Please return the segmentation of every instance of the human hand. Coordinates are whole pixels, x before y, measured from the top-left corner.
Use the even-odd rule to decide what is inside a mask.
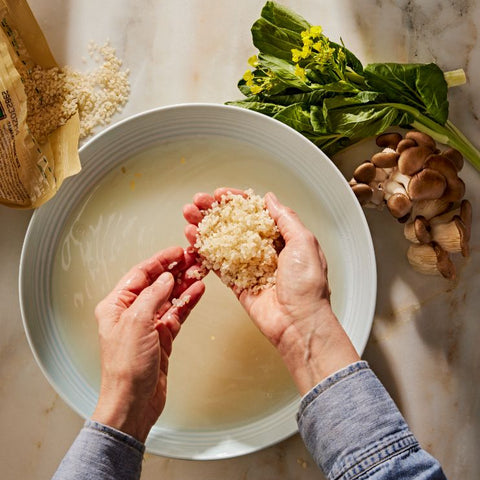
[[[273,193],[268,193],[265,197],[266,206],[277,225],[286,245],[279,254],[276,281],[276,285],[254,294],[247,290],[240,291],[233,289],[239,300],[249,315],[263,333],[279,351],[291,373],[301,393],[305,393],[331,373],[359,359],[357,353],[331,309],[326,260],[317,239],[302,223],[294,211],[280,203]],[[209,209],[213,202],[228,192],[243,195],[244,191],[232,189],[223,188],[215,190],[213,196],[202,192],[194,196],[193,203],[184,206],[184,217],[189,223],[185,229],[185,234],[189,242],[193,245],[196,239],[198,224],[203,217],[203,212]]]
[[[95,313],[97,319],[100,343],[102,376],[99,399],[92,419],[129,434],[143,442],[165,406],[166,396],[166,384],[169,356],[172,350],[172,343],[187,316],[200,299],[205,289],[203,282],[191,278],[189,272],[199,268],[194,255],[178,247],[172,247],[158,253],[149,259],[132,268],[119,282],[110,294],[97,305]],[[184,298],[188,295],[191,299],[182,306],[171,306],[174,298]]]

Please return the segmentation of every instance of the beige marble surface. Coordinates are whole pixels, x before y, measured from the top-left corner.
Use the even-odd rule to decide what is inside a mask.
[[[406,244],[400,228],[386,213],[366,212],[377,254],[379,283],[377,308],[373,328],[364,356],[384,382],[424,447],[440,460],[449,478],[480,479],[480,393],[479,389],[480,351],[477,345],[480,334],[480,220],[479,216],[480,174],[468,165],[462,173],[475,212],[471,259],[459,264],[459,280],[451,284],[439,278],[425,278],[411,271],[405,259]],[[246,67],[246,60],[253,52],[248,29],[259,14],[264,1],[137,0],[33,0],[29,1],[59,63],[83,69],[89,41],[104,42],[108,38],[131,71],[132,94],[126,109],[116,120],[152,107],[184,102],[217,102],[239,98],[235,83]],[[480,33],[480,4],[474,0],[292,0],[285,2],[313,23],[320,24],[333,40],[341,39],[366,63],[370,61],[435,61],[445,70],[464,67],[470,83],[451,92],[451,119],[480,147],[480,50],[477,39]],[[31,213],[0,207],[0,426],[0,478],[7,480],[49,478],[84,422],[66,406],[43,377],[31,353],[23,331],[18,302],[18,268],[22,242]],[[146,455],[143,479],[255,479],[307,479],[322,478],[297,435],[266,450],[236,459],[206,462],[188,462]],[[371,144],[339,156],[338,161],[346,176]]]

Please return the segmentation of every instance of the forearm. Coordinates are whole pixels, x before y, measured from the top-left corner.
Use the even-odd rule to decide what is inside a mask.
[[[87,421],[62,461],[52,480],[138,480],[140,476],[144,449],[144,445],[132,437],[110,427],[91,421]]]
[[[446,480],[438,462],[420,447],[394,403],[380,382],[365,362],[356,362],[324,380],[303,398],[298,417],[299,430],[310,453],[329,479],[344,480],[354,478],[358,480],[365,478],[372,480],[400,479],[431,480]]]

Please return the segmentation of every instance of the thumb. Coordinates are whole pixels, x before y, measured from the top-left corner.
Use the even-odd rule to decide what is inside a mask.
[[[271,191],[265,195],[265,204],[271,216],[275,222],[282,236],[287,243],[290,240],[306,229],[306,228],[294,211],[288,207],[280,203],[276,196]]]

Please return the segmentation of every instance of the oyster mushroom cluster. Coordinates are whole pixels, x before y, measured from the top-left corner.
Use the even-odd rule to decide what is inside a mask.
[[[370,161],[366,161],[357,167],[350,182],[353,191],[362,205],[367,207],[382,208],[386,206],[394,218],[404,224],[405,238],[411,242],[407,254],[410,264],[419,272],[431,275],[441,275],[446,278],[453,279],[457,273],[450,255],[459,253],[465,257],[469,256],[469,244],[472,214],[470,202],[465,199],[465,184],[458,175],[463,166],[463,156],[456,150],[451,148],[441,151],[437,148],[435,140],[427,134],[416,131],[409,131],[404,137],[398,133],[386,133],[377,137],[376,144],[384,150],[373,155]]]

